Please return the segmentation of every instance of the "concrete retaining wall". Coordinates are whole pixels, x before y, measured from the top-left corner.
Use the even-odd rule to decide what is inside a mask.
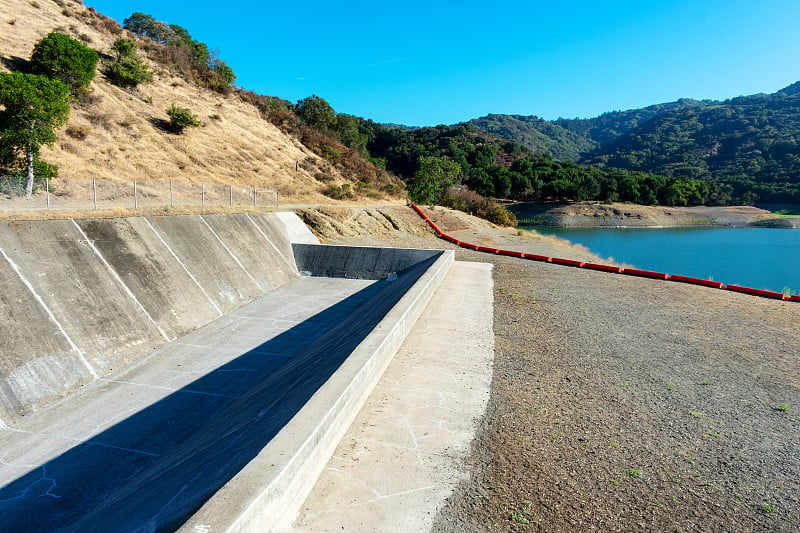
[[[159,346],[230,311],[298,276],[283,220],[275,214],[218,215],[43,221],[0,224],[0,339],[0,427],[49,402],[154,350]]]

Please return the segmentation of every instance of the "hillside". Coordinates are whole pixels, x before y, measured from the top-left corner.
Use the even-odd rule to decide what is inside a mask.
[[[675,109],[663,112],[585,157],[585,162],[598,163],[610,167],[653,172],[669,176],[710,179],[733,185],[735,194],[748,190],[754,192],[761,200],[773,202],[800,202],[800,96],[791,87],[769,95],[761,94],[736,98],[706,106]]]
[[[106,80],[101,64],[90,88],[91,96],[86,101],[73,103],[67,126],[57,132],[58,140],[52,148],[42,147],[42,159],[59,167],[59,179],[169,179],[183,181],[280,188],[282,198],[289,202],[332,202],[323,192],[332,185],[356,181],[305,147],[297,137],[283,131],[263,118],[254,106],[244,102],[235,92],[226,96],[200,88],[149,59],[140,45],[140,55],[154,71],[154,81],[129,91],[113,85]],[[123,34],[122,28],[114,21],[86,7],[78,0],[6,0],[0,4],[0,71],[25,70],[34,44],[52,30],[67,34],[99,52],[102,59],[110,57],[112,43]],[[166,110],[173,104],[188,108],[201,119],[202,126],[179,136],[165,131],[160,126],[167,117]],[[397,201],[383,194],[373,194],[371,201]]]
[[[490,115],[469,122],[477,128],[523,144],[535,152],[551,156],[558,160],[576,162],[608,168],[652,173],[674,178],[699,179],[731,187],[732,197],[775,203],[800,203],[800,97],[797,83],[773,94],[759,94],[718,101],[684,99],[634,110],[609,112],[591,119],[562,119],[546,121],[534,116]]]
[[[536,153],[547,154],[560,161],[579,162],[586,154],[605,146],[656,116],[671,110],[697,107],[710,103],[687,99],[681,99],[674,102],[654,105],[639,109],[607,112],[597,117],[588,119],[560,119],[549,121],[533,116],[492,114],[468,121],[480,130],[520,143]]]

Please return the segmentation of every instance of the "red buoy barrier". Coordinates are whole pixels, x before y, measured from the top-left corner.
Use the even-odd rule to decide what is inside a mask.
[[[498,252],[502,255],[512,256],[513,257],[524,258],[525,254],[521,252],[505,250],[502,249]]]
[[[534,254],[530,254],[526,253],[525,255],[524,253],[524,258],[539,261],[548,262],[552,262],[552,258],[551,257]]]
[[[764,290],[741,286],[735,285],[728,285],[724,288],[732,291],[739,292],[759,296],[776,299],[785,299],[785,294],[776,292]]]
[[[669,275],[665,273],[657,272],[635,269],[623,268],[621,271],[622,274],[649,278],[654,279],[658,279],[667,280],[669,277]]]
[[[410,204],[413,209],[432,227],[438,237],[462,247],[478,251],[564,265],[648,278],[674,281],[733,291],[758,296],[796,302],[800,302],[800,295],[786,295],[776,292],[734,285],[725,285],[721,282],[644,270],[624,268],[613,266],[545,256],[492,248],[480,246],[460,241],[442,232],[425,214],[416,204]]]
[[[724,284],[721,282],[696,278],[677,275],[671,275],[669,278],[670,281],[680,282],[705,286],[721,289],[724,288]]]
[[[618,273],[622,271],[621,267],[609,265],[590,263],[584,263],[584,268],[603,271]]]
[[[584,266],[584,262],[573,260],[553,257],[550,262],[570,266],[579,267],[579,268]]]

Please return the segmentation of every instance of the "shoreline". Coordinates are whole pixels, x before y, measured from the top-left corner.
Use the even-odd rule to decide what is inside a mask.
[[[518,227],[533,227],[537,226],[575,228],[664,228],[687,227],[761,227],[781,229],[800,229],[800,218],[779,216],[767,210],[750,206],[735,206],[713,207],[702,206],[690,207],[647,206],[631,204],[588,204],[584,203],[566,204],[519,203],[506,206],[519,220]]]

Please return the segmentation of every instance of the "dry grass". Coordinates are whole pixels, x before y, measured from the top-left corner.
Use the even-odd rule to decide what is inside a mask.
[[[235,96],[225,96],[195,87],[157,65],[150,63],[155,72],[154,83],[140,86],[138,90],[124,90],[105,81],[101,66],[92,85],[92,97],[88,103],[73,104],[70,119],[71,130],[62,129],[55,147],[43,149],[43,159],[59,166],[60,177],[76,179],[168,179],[198,183],[220,183],[246,187],[279,187],[283,199],[292,203],[338,203],[321,194],[326,186],[313,176],[327,164],[299,142],[260,117],[258,111]],[[0,20],[14,20],[13,31],[0,32],[1,70],[10,70],[9,65],[24,65],[37,41],[55,28],[87,43],[99,53],[109,55],[111,46],[117,37],[106,19],[74,0],[39,0],[35,6],[27,0],[6,0],[0,4]],[[202,120],[202,126],[178,135],[166,132],[159,126],[167,119],[166,110],[173,104],[189,108]],[[334,184],[346,181],[334,170],[330,170]],[[369,200],[388,202],[399,200],[386,197]],[[75,132],[87,133],[82,140]]]

